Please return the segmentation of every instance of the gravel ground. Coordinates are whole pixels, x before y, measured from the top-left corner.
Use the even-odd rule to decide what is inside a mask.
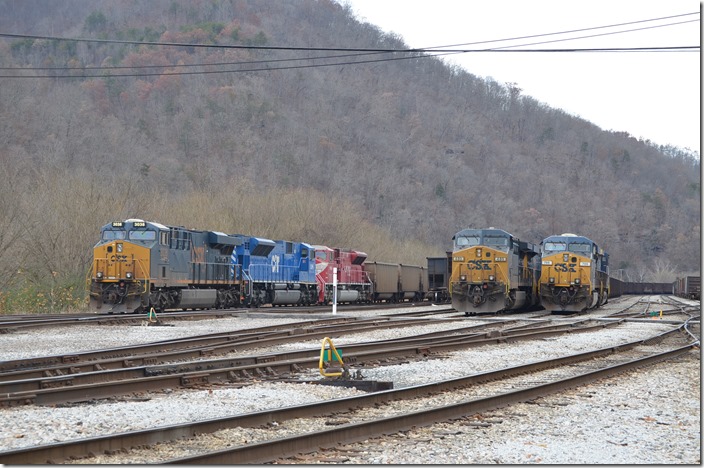
[[[541,400],[540,404],[520,404],[481,416],[491,421],[502,421],[485,427],[470,424],[465,420],[449,424],[438,424],[389,438],[353,445],[343,458],[332,458],[331,462],[356,463],[519,463],[596,464],[607,463],[700,464],[700,357],[697,351],[687,357],[627,374],[626,378],[612,379]],[[304,384],[263,383],[239,389],[221,389],[153,394],[148,401],[101,403],[61,408],[27,407],[0,409],[0,451],[136,429],[245,413],[267,408],[307,403],[358,394],[357,390]],[[391,380],[396,388],[540,360],[550,356],[564,355],[648,337],[673,326],[657,322],[625,323],[599,332],[477,348],[450,354],[448,358],[363,370],[366,379]],[[109,326],[87,326],[23,331],[3,336],[0,342],[0,358],[6,360],[98,349],[186,336],[309,320],[279,317],[275,318],[236,318],[174,323],[175,327]],[[364,336],[364,341],[390,338],[419,332],[416,326],[401,330],[381,330]],[[438,324],[423,326],[424,332],[467,326],[465,322],[442,323],[439,319]],[[316,371],[304,374],[301,378],[320,378]],[[312,341],[303,346],[320,347],[320,341]]]

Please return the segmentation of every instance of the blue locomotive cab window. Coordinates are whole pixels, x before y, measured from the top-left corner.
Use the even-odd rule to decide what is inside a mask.
[[[103,231],[102,238],[102,240],[121,240],[126,238],[126,232],[123,230],[105,230],[107,231]]]
[[[156,240],[156,232],[152,230],[134,230],[129,232],[129,239],[131,240],[148,241],[152,241]]]

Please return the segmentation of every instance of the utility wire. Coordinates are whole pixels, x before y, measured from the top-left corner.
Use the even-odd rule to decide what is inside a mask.
[[[462,52],[455,51],[442,53],[414,56],[395,57],[371,60],[362,60],[350,62],[338,62],[322,64],[297,65],[277,67],[254,68],[231,70],[215,70],[184,72],[166,72],[129,74],[65,75],[0,75],[0,78],[24,78],[28,79],[45,78],[95,78],[128,77],[168,76],[181,75],[201,75],[231,73],[254,72],[284,70],[312,68],[352,65],[415,59],[457,54]],[[477,50],[472,52],[523,53],[563,53],[586,52],[682,52],[699,49],[699,46],[674,46],[672,47],[612,48],[584,49],[531,49],[511,50],[507,49],[491,50]],[[77,71],[81,69],[70,68],[65,71]]]
[[[445,49],[452,46],[440,46],[418,49],[369,49],[249,46],[210,44],[161,43],[134,41],[120,41],[97,39],[72,39],[43,36],[20,35],[0,33],[0,37],[16,37],[52,40],[79,41],[106,43],[118,43],[167,46],[280,50],[329,51],[356,51],[365,53],[257,61],[203,64],[151,65],[129,66],[111,66],[88,68],[96,71],[103,70],[159,68],[202,67],[260,64],[307,60],[323,60],[335,58],[358,57],[376,54],[403,53],[414,53],[411,56],[386,58],[373,60],[363,60],[294,66],[255,68],[232,70],[219,70],[188,72],[83,75],[0,75],[0,78],[88,78],[111,77],[130,77],[248,72],[310,68],[325,66],[337,66],[431,57],[460,53],[491,52],[548,52],[552,53],[579,52],[657,52],[696,51],[700,46],[617,48],[522,49],[515,48],[554,42],[559,42],[635,31],[682,24],[700,20],[690,20],[679,22],[578,37],[559,39],[548,41],[486,49]],[[689,13],[680,15],[567,31],[463,44],[457,45],[470,45],[549,36],[642,23],[693,15],[698,13]],[[50,67],[16,68],[0,67],[3,70],[57,70],[68,71],[85,70],[85,68],[67,67]]]
[[[368,53],[331,55],[312,57],[281,59],[273,59],[257,61],[204,63],[189,64],[157,65],[111,66],[90,67],[90,70],[150,69],[159,68],[182,68],[208,66],[222,66],[256,64],[309,60],[322,60],[334,58],[359,57],[368,55],[389,52],[372,52]],[[441,46],[431,47],[420,49],[425,52],[464,53],[487,51],[497,51],[503,49],[557,42],[561,42],[636,31],[669,26],[699,21],[698,19],[686,21],[645,27],[577,37],[566,38],[540,42],[499,47],[482,50],[473,49],[469,50],[455,49],[443,50],[442,48],[456,46]],[[567,31],[563,33],[551,33],[507,39],[503,39],[463,44],[469,45],[539,37],[597,29],[601,29],[615,26],[659,20],[642,20],[637,22]],[[0,67],[0,70],[82,70],[86,67]],[[591,51],[588,49],[575,49],[575,51]]]
[[[688,13],[651,19],[638,20],[630,22],[620,23],[609,25],[570,30],[558,32],[547,33],[509,38],[483,41],[440,46],[436,46],[439,48],[443,48],[473,45],[484,44],[496,42],[502,42],[527,39],[531,39],[539,37],[567,34],[592,30],[602,29],[623,26],[642,23],[682,17],[685,16],[699,15],[699,12],[695,12],[691,13]],[[437,47],[428,47],[425,49],[433,49]],[[700,21],[699,19],[690,21]]]

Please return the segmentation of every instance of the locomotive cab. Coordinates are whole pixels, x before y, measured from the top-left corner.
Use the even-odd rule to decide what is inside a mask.
[[[452,269],[450,286],[453,308],[468,315],[473,315],[479,312],[496,312],[504,310],[517,310],[538,304],[536,285],[540,270],[535,261],[538,252],[533,245],[519,240],[507,232],[499,229],[488,229],[466,229],[457,233],[453,238]]]
[[[148,304],[149,286],[151,274],[150,253],[159,236],[160,226],[140,220],[129,220],[112,223],[102,227],[99,242],[95,245],[90,292],[91,306],[100,311],[105,303],[110,306],[109,312],[126,312],[140,309]]]
[[[553,312],[574,313],[602,305],[608,300],[608,255],[598,248],[596,244],[588,238],[569,233],[556,236],[550,236],[541,242],[542,268],[543,273],[540,282],[540,295],[543,306],[548,310]]]

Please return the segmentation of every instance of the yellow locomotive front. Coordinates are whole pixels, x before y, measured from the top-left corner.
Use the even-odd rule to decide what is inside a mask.
[[[545,309],[552,312],[573,313],[580,312],[601,305],[608,300],[608,256],[599,250],[595,243],[585,237],[566,233],[558,236],[551,236],[543,240],[541,246],[542,262],[542,274],[540,282],[540,290],[541,302]]]
[[[90,305],[92,309],[100,311],[106,310],[111,313],[138,312],[149,305],[150,259],[151,250],[149,242],[156,239],[156,231],[147,229],[147,223],[140,220],[130,220],[123,222],[114,222],[101,228],[101,238],[94,248],[94,256],[91,274],[90,297]]]
[[[466,229],[457,233],[453,239],[454,245],[452,256],[452,270],[450,284],[453,308],[468,315],[506,310],[515,310],[536,305],[538,301],[537,292],[537,275],[539,275],[539,265],[534,265],[533,258],[537,256],[537,252],[530,244],[522,243],[507,232],[499,229]]]

